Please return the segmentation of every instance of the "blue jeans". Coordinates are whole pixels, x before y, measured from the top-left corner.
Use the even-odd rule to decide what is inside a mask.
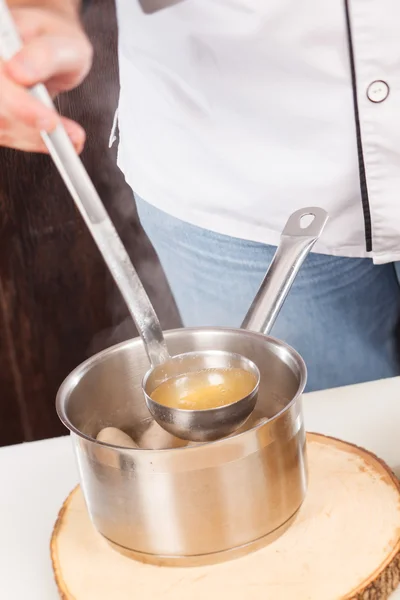
[[[273,328],[272,335],[285,341],[296,349],[303,357],[308,367],[308,391],[340,386],[400,375],[400,363],[397,352],[396,331],[400,311],[399,262],[375,266],[370,259],[346,258],[315,254],[310,254],[302,267]],[[239,327],[257,291],[275,251],[273,246],[233,238],[196,227],[172,217],[137,198],[138,212],[142,225],[157,253],[168,280],[185,326],[216,326]]]

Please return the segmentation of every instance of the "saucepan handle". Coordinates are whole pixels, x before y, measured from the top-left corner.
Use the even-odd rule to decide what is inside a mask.
[[[290,216],[282,233],[279,245],[265,277],[253,302],[242,324],[242,328],[245,329],[269,334],[298,272],[306,257],[322,233],[328,219],[328,213],[320,207],[308,207],[297,211]]]

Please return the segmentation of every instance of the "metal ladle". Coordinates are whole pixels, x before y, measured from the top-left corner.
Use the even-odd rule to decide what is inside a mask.
[[[260,376],[257,366],[246,358],[230,353],[202,352],[171,358],[169,354],[158,318],[141,282],[90,178],[74,148],[63,126],[60,123],[52,133],[41,132],[42,137],[59,172],[96,243],[124,299],[144,344],[152,368],[159,378],[161,373],[186,373],[191,371],[196,364],[214,368],[239,366],[255,374],[256,384],[250,395],[232,410],[231,427],[224,426],[221,435],[225,434],[241,425],[250,413],[255,402]],[[0,0],[0,57],[9,61],[22,47],[22,43],[5,0]],[[49,107],[55,110],[54,104],[44,85],[36,85],[31,90],[32,95]]]
[[[173,357],[169,355],[159,321],[140,280],[91,180],[75,150],[64,128],[61,124],[51,133],[42,132],[42,137],[56,166],[97,245],[123,297],[143,341],[151,366],[143,381],[146,403],[154,419],[165,429],[178,437],[195,441],[208,441],[231,434],[244,423],[254,408],[260,381],[260,374],[256,365],[247,358],[230,352],[212,351],[192,352]],[[255,377],[255,386],[245,398],[218,408],[202,410],[184,410],[165,407],[150,398],[154,388],[170,377],[203,369],[221,368],[239,367],[252,373]],[[283,234],[281,245],[244,324],[248,328],[255,326],[260,319],[273,323],[302,262],[322,231],[327,218],[325,211],[315,208],[302,210],[301,215],[314,214],[314,222],[300,233],[294,226],[300,214],[290,218]],[[0,0],[0,54],[4,60],[8,60],[21,49],[22,44],[5,1]],[[32,88],[31,93],[50,108],[55,108],[46,88],[41,84]]]

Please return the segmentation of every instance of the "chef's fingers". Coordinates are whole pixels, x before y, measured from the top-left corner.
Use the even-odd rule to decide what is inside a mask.
[[[49,153],[43,141],[38,129],[28,126],[21,122],[17,124],[4,117],[0,117],[0,146],[31,152]],[[60,118],[72,142],[77,153],[81,153],[83,149],[85,141],[85,134],[83,129],[75,122],[65,118]]]
[[[49,132],[53,130],[59,121],[59,117],[55,110],[50,109],[41,102],[35,98],[23,87],[19,85],[9,78],[4,71],[4,65],[0,65],[0,114],[3,118],[14,119],[16,123],[22,123],[27,126],[43,130]]]
[[[80,83],[89,71],[92,63],[93,50],[75,11],[66,14],[62,11],[51,10],[45,7],[37,8],[22,7],[13,11],[13,16],[20,34],[24,42],[24,46],[12,59],[7,62],[6,70],[10,77],[20,84],[26,87],[41,83],[46,83],[55,78],[62,84],[61,90],[70,89]]]

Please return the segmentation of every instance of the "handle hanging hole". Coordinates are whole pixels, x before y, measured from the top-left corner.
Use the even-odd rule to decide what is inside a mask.
[[[311,213],[307,213],[302,216],[300,220],[300,226],[302,229],[306,229],[312,224],[315,219],[315,215]]]

